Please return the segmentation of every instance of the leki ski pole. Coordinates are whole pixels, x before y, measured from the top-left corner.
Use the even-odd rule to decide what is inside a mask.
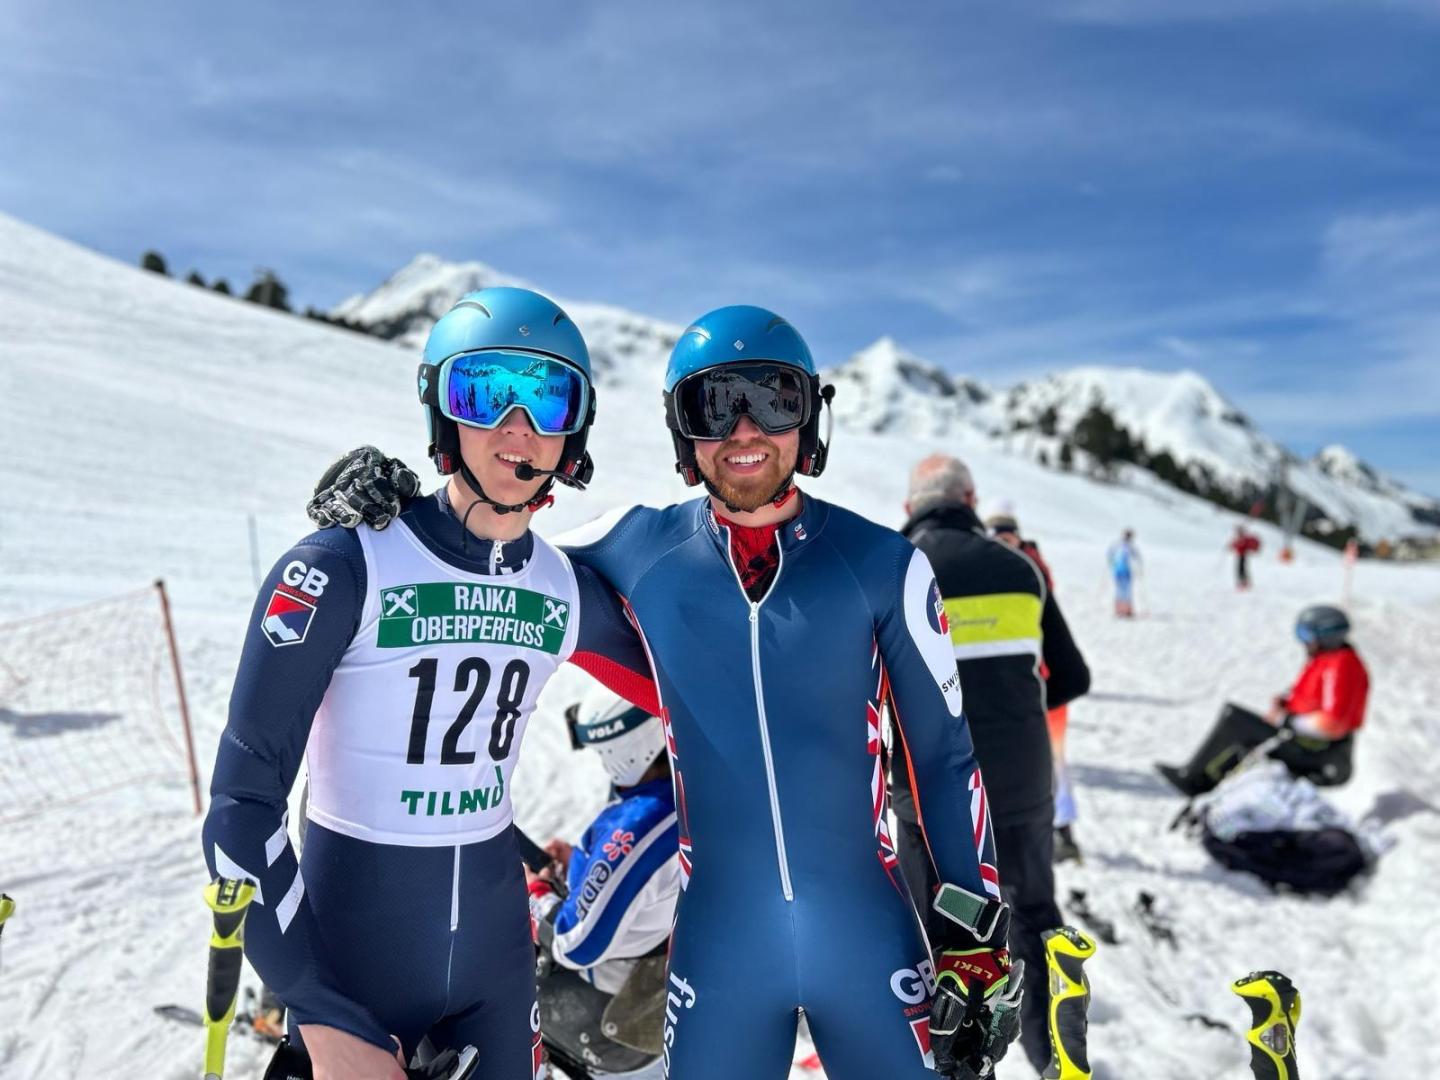
[[[1042,1074],[1043,1080],[1090,1080],[1092,1073],[1088,1058],[1087,1038],[1090,985],[1082,966],[1095,953],[1095,940],[1073,927],[1063,926],[1043,933],[1049,979],[1048,1019],[1051,1051],[1050,1061]]]
[[[206,887],[204,894],[206,903],[213,913],[207,972],[205,1011],[206,1047],[204,1080],[221,1080],[224,1074],[224,1062],[229,1029],[234,1017],[243,958],[243,922],[255,890],[253,882],[219,878]]]

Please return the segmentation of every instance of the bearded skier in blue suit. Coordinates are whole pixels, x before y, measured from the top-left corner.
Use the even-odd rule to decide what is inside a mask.
[[[689,485],[705,484],[709,496],[665,508],[623,508],[558,540],[571,561],[598,573],[619,595],[649,652],[674,775],[682,881],[671,948],[663,1057],[674,1080],[781,1080],[787,1076],[801,1009],[831,1080],[988,1076],[1018,1031],[1019,966],[1011,973],[984,786],[973,756],[944,610],[929,562],[898,533],[796,490],[793,475],[820,476],[828,450],[818,431],[828,398],[804,340],[787,321],[763,309],[738,305],[710,312],[685,330],[668,361],[664,397],[680,473]],[[939,940],[926,942],[898,867],[886,819],[883,729],[887,710],[894,721],[897,753],[906,755],[926,843],[941,887],[918,901],[939,911]],[[324,502],[367,500],[353,489],[320,495]],[[398,507],[366,505],[365,519],[376,523]]]

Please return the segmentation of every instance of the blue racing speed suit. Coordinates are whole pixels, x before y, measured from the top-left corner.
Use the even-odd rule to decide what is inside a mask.
[[[573,562],[600,572],[634,615],[652,661],[674,771],[682,878],[670,964],[663,1048],[669,1075],[677,1080],[784,1080],[790,1068],[798,1010],[803,1009],[830,1080],[920,1080],[930,1073],[928,1018],[934,978],[929,951],[898,867],[886,822],[881,711],[888,700],[904,738],[920,818],[939,879],[980,894],[999,895],[985,793],[972,751],[943,603],[928,561],[897,533],[841,508],[807,497],[798,516],[779,527],[779,570],[762,600],[749,599],[732,564],[728,534],[706,498],[670,507],[623,509],[558,539]]]

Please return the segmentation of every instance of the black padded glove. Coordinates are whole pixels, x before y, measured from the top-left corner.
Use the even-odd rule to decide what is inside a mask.
[[[387,457],[376,447],[364,446],[345,454],[328,468],[322,476],[306,508],[309,518],[319,529],[335,526],[354,528],[364,523],[378,530],[384,529],[402,510],[405,502],[420,493],[419,478],[400,460]]]

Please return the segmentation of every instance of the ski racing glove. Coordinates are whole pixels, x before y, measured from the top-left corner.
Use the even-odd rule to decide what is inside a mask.
[[[951,884],[943,884],[937,893],[933,908],[946,919],[945,943],[935,953],[936,991],[929,1024],[935,1071],[951,1080],[977,1080],[991,1076],[1020,1030],[1019,1009],[1023,994],[1024,962],[1011,963],[1007,947],[1009,907],[997,898],[979,896]]]
[[[364,523],[378,530],[384,529],[401,511],[405,502],[420,493],[419,478],[400,460],[387,457],[374,446],[363,446],[346,454],[333,463],[322,476],[306,508],[309,518],[319,529],[335,526],[354,528]]]

